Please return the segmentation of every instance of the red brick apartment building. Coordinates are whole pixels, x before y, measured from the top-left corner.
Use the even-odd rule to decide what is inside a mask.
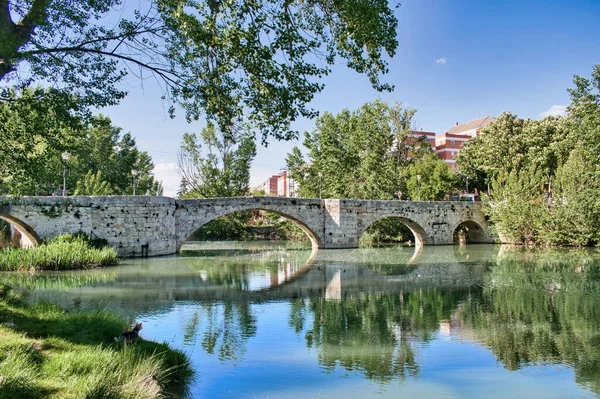
[[[496,118],[490,116],[486,116],[475,120],[460,124],[458,123],[446,132],[435,137],[435,144],[431,146],[434,147],[435,151],[439,158],[445,161],[451,169],[456,169],[455,158],[464,142],[480,134],[480,131],[492,122],[496,120]]]

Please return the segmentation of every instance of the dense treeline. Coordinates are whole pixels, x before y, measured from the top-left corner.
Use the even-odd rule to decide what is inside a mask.
[[[53,89],[32,88],[19,91],[10,91],[10,98],[0,101],[0,151],[0,194],[23,195],[53,195],[62,194],[63,174],[66,169],[66,195],[132,195],[134,177],[137,195],[161,195],[162,188],[152,175],[153,163],[148,153],[139,150],[131,133],[122,134],[121,128],[114,126],[109,118],[101,115],[93,116],[86,112],[81,112],[81,100]],[[68,153],[68,160],[63,160],[62,153]],[[137,174],[132,177],[133,169]]]
[[[571,101],[564,117],[547,117],[541,120],[525,120],[509,113],[502,114],[477,137],[465,143],[457,158],[457,164],[473,183],[483,190],[489,184],[491,191],[485,209],[496,231],[504,242],[576,246],[595,245],[600,242],[600,122],[600,64],[594,68],[591,80],[576,75],[574,81],[575,87],[569,90]]]
[[[415,129],[413,120],[416,110],[404,108],[397,104],[391,105],[379,100],[372,103],[366,103],[356,111],[344,110],[336,115],[327,112],[317,118],[315,130],[305,133],[304,145],[308,151],[306,159],[298,147],[294,147],[286,159],[292,178],[299,184],[301,197],[346,198],[390,200],[399,198],[417,200],[420,192],[420,200],[440,200],[452,192],[455,181],[454,176],[445,163],[434,154],[426,137],[411,137]],[[421,175],[420,188],[417,182],[417,175]]]

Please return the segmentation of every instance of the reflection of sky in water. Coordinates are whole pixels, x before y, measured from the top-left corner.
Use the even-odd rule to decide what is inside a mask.
[[[31,300],[48,299],[72,308],[107,306],[144,323],[143,338],[169,342],[189,353],[198,375],[190,391],[196,398],[256,398],[471,397],[503,398],[508,397],[544,398],[595,397],[600,388],[600,336],[597,326],[600,319],[600,257],[597,251],[528,251],[491,246],[404,248],[312,251],[299,249],[285,250],[277,243],[237,243],[229,247],[227,243],[209,244],[202,256],[127,260],[122,267],[83,273],[48,274],[44,283],[4,273],[3,278],[32,288]]]

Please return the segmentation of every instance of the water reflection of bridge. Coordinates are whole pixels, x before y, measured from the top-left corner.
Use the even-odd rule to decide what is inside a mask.
[[[304,297],[334,299],[356,296],[365,293],[395,294],[433,287],[444,289],[465,288],[480,284],[484,270],[483,262],[490,258],[491,246],[473,246],[469,247],[430,247],[423,249],[402,248],[314,251],[288,251],[293,255],[291,260],[282,258],[273,265],[271,261],[265,261],[263,268],[271,267],[268,278],[271,285],[258,289],[252,289],[238,268],[247,265],[251,257],[234,257],[225,266],[216,264],[211,271],[205,264],[210,264],[211,259],[181,257],[132,261],[136,266],[125,266],[111,271],[115,276],[113,280],[61,291],[33,291],[30,298],[51,300],[68,308],[77,307],[95,307],[102,304],[130,314],[136,309],[140,311],[156,311],[177,301],[214,301],[255,302],[284,300]]]

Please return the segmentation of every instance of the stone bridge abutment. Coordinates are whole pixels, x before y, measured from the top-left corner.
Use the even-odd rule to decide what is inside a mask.
[[[451,244],[455,241],[454,236],[459,227],[466,231],[471,242],[494,242],[480,204],[467,202],[427,202],[284,198],[274,197],[246,197],[181,200],[163,197],[129,196],[108,196],[104,197],[42,197],[0,198],[0,218],[8,221],[24,235],[34,243],[65,233],[83,232],[95,237],[106,239],[118,252],[120,256],[139,256],[146,247],[150,256],[174,254],[191,235],[208,222],[231,213],[247,210],[263,210],[275,212],[297,223],[310,238],[314,248],[356,248],[361,235],[376,221],[390,217],[397,218],[405,223],[415,234],[415,243],[423,245],[438,245]]]

